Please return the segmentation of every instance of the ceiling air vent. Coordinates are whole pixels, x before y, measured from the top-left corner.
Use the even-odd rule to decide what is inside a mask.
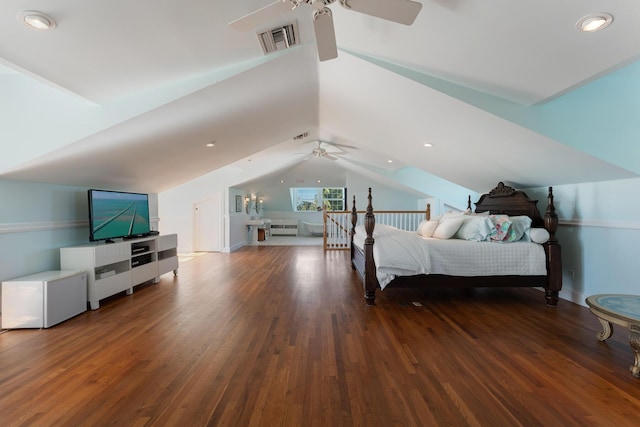
[[[290,48],[295,45],[299,44],[299,40],[297,22],[296,22],[282,26],[277,27],[262,33],[257,34],[264,53],[266,54]]]
[[[308,132],[304,132],[304,133],[297,135],[292,138],[295,140],[300,140],[305,138],[309,135]]]

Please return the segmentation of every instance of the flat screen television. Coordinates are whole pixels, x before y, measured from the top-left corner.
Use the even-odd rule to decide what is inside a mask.
[[[108,242],[116,238],[124,238],[141,237],[149,234],[151,230],[148,198],[147,194],[105,190],[91,189],[88,192],[90,237],[90,241],[97,241],[104,240]]]

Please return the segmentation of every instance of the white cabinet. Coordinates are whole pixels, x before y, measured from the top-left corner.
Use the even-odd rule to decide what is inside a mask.
[[[2,328],[8,329],[27,328],[47,328],[59,323],[87,310],[87,274],[83,271],[47,271],[2,282]]]
[[[172,271],[177,275],[178,266],[177,247],[177,235],[175,234],[158,236],[157,241],[158,267],[159,275]]]
[[[159,281],[159,276],[173,270],[176,275],[178,267],[177,246],[177,235],[154,236],[112,243],[105,243],[101,242],[64,248],[60,248],[61,265],[63,269],[83,270],[87,272],[87,298],[93,311],[99,307],[99,301],[105,298],[123,291],[131,295],[134,286],[153,280],[155,282]]]

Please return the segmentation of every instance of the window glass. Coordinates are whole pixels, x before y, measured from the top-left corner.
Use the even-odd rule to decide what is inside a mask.
[[[346,204],[346,188],[291,188],[292,204],[295,212],[321,211],[325,206],[327,210],[340,211],[344,211]]]

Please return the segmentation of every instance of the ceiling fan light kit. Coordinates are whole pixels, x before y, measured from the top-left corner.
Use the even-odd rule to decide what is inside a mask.
[[[240,31],[248,31],[276,19],[303,4],[310,5],[314,10],[312,15],[318,53],[320,61],[330,60],[337,57],[337,45],[335,35],[332,12],[327,6],[337,1],[344,7],[349,10],[406,25],[412,25],[422,7],[421,3],[410,0],[279,0],[238,19],[233,21],[229,25]]]

